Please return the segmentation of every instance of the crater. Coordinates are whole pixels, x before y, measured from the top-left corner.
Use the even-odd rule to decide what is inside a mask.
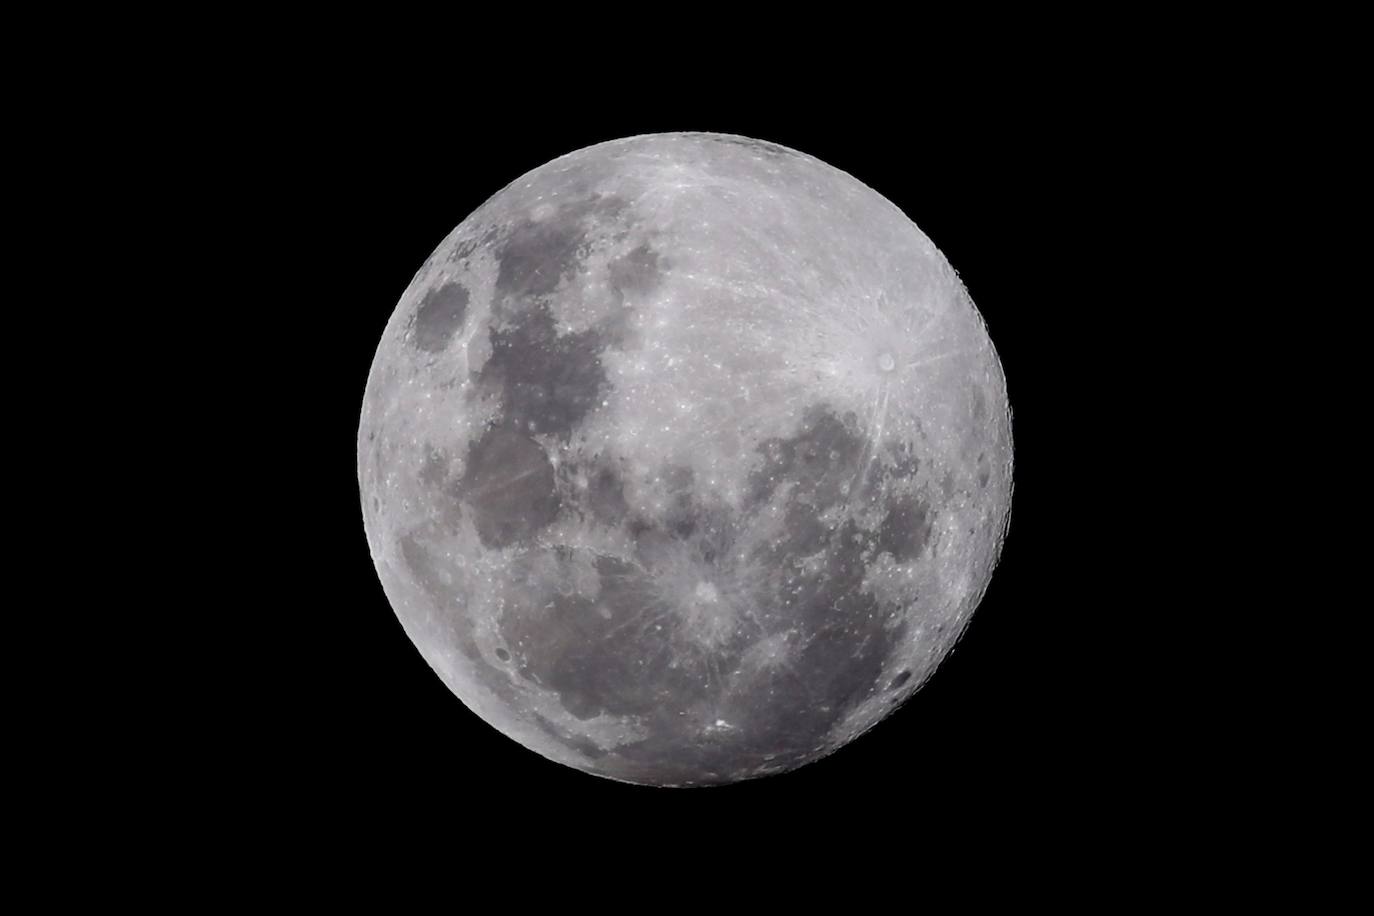
[[[447,348],[452,338],[462,326],[466,317],[470,297],[467,289],[457,283],[449,282],[426,291],[413,320],[411,341],[416,348],[429,353],[440,353]]]
[[[457,242],[448,257],[448,262],[466,262],[478,247],[479,243],[479,239],[474,236]]]
[[[717,143],[740,147],[772,159],[794,158],[797,154],[786,148],[770,142],[735,136],[712,136],[708,138]]]

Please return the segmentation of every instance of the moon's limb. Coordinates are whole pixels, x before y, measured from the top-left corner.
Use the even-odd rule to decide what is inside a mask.
[[[514,182],[459,225],[416,274],[387,326],[369,377],[359,432],[359,480],[369,544],[387,595],[415,645],[461,699],[492,725],[544,756],[610,778],[664,785],[717,784],[795,767],[840,747],[915,691],[953,645],[988,584],[1009,515],[1013,464],[1010,417],[1002,369],[979,315],[944,256],[896,207],[846,174],[794,151],[737,137],[677,133],[617,140],[561,157]]]

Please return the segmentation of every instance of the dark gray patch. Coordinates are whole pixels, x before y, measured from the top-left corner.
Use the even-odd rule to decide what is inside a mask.
[[[899,688],[908,682],[913,674],[908,670],[902,670],[892,681],[889,686],[890,690]]]
[[[865,451],[864,437],[825,405],[815,405],[807,410],[798,433],[790,437],[768,439],[756,447],[763,459],[763,467],[750,475],[750,495],[755,504],[768,501],[783,481],[796,481],[797,487],[792,496],[822,508],[832,506],[846,499],[845,486],[855,484],[860,461]]]
[[[916,476],[920,467],[920,460],[911,443],[906,441],[896,441],[887,446],[888,461],[890,465],[889,476],[895,480],[908,479]]]
[[[509,661],[511,657],[509,652],[503,648],[495,648],[495,655],[502,661]]]
[[[977,478],[980,488],[986,488],[990,479],[990,469],[987,462],[986,453],[980,453],[977,460],[979,469]]]
[[[716,676],[668,687],[634,705],[649,737],[617,749],[600,762],[599,770],[619,778],[658,783],[730,782],[749,772],[793,767],[825,752],[831,731],[881,685],[884,669],[907,624],[860,589],[867,565],[876,552],[878,535],[849,522],[834,528],[819,518],[826,509],[846,499],[845,486],[853,481],[865,457],[865,443],[852,418],[842,419],[823,406],[808,412],[797,434],[760,445],[763,465],[750,481],[754,504],[768,500],[785,482],[793,485],[778,537],[757,548],[748,565],[768,572],[752,584],[750,643],[764,636],[785,634],[791,652],[787,665],[739,673],[738,665],[745,646],[732,643],[710,661]],[[670,504],[660,520],[632,519],[629,524],[644,557],[656,554],[644,546],[686,542],[705,563],[735,552],[730,520],[715,519],[694,502],[691,470],[669,466],[661,473]],[[670,639],[660,651],[679,660],[691,654]],[[614,560],[602,574],[603,589],[615,589]],[[636,641],[636,649],[658,648],[652,631]],[[573,703],[578,710],[592,692],[583,687]],[[802,564],[807,557],[823,557],[821,566]],[[716,716],[729,722],[729,728],[713,727]],[[610,711],[607,701],[592,703]]]
[[[424,296],[416,313],[412,327],[412,343],[419,349],[433,354],[445,350],[455,333],[461,328],[466,317],[470,297],[467,289],[456,283],[450,282],[429,290]]]
[[[599,334],[591,331],[560,335],[546,307],[540,306],[524,313],[514,325],[505,329],[493,328],[490,333],[492,351],[479,375],[479,389],[499,394],[507,420],[535,432],[566,436],[576,424],[600,403],[607,377],[600,358],[605,345]]]
[[[638,298],[652,292],[662,283],[667,266],[661,255],[647,244],[641,245],[611,262],[608,267],[609,276],[612,287],[624,297]]]
[[[573,734],[540,714],[534,713],[534,718],[539,727],[563,744],[581,753],[588,758],[595,760],[606,756],[606,751],[584,736]]]
[[[589,216],[610,217],[624,208],[625,202],[615,197],[598,195],[563,204],[548,219],[538,222],[526,220],[515,225],[497,248],[498,272],[495,286],[498,296],[513,299],[546,295],[554,290],[564,278],[572,275],[586,255],[586,221]]]
[[[557,287],[564,277],[572,272],[578,260],[578,253],[584,237],[580,223],[560,219],[542,223],[523,222],[512,234],[498,252],[499,266],[495,289],[500,293],[512,297],[547,294]]]
[[[870,535],[850,523],[833,532],[815,533],[824,526],[812,525],[803,550],[819,540],[827,558],[824,568],[811,572],[801,572],[797,542],[786,541],[761,548],[758,564],[777,571],[777,577],[758,591],[756,608],[772,634],[791,632],[792,655],[787,664],[734,682],[731,690],[707,694],[715,699],[707,714],[693,704],[701,689],[668,691],[661,705],[641,714],[650,734],[645,740],[622,746],[600,763],[599,771],[621,778],[654,783],[703,784],[729,782],[759,771],[795,767],[827,751],[830,732],[878,687],[885,665],[906,627],[859,590],[872,544]],[[730,672],[740,655],[733,650],[719,661],[719,671]],[[717,715],[732,727],[711,729]]]
[[[815,509],[803,503],[793,502],[788,504],[784,523],[781,527],[780,537],[775,546],[776,554],[788,558],[809,556],[825,548],[831,539],[831,532],[827,525],[821,521]]]
[[[987,411],[986,399],[982,389],[977,387],[973,389],[972,404],[972,416],[975,421],[981,421],[986,417]]]
[[[520,646],[523,677],[556,692],[565,710],[583,721],[602,714],[662,717],[665,710],[703,699],[711,691],[699,668],[676,647],[674,621],[665,615],[648,578],[639,567],[611,557],[596,557],[595,564],[601,585],[595,601],[579,594],[565,594],[544,577],[515,576],[520,585],[510,591],[500,627],[506,643]],[[572,562],[573,552],[545,551],[532,559]]]
[[[554,469],[544,448],[532,438],[508,427],[500,426],[489,429],[470,449],[465,469],[456,494],[473,509],[477,531],[483,544],[491,548],[504,547],[529,537],[553,521],[558,514],[560,502],[557,492]]]
[[[451,597],[449,587],[444,584],[435,566],[433,558],[426,547],[418,541],[414,534],[406,534],[400,538],[401,557],[421,588],[432,597],[445,600]]]
[[[599,747],[593,741],[581,736],[574,736],[568,742],[569,746],[591,759],[599,759],[606,756],[607,751]]]
[[[704,505],[692,499],[674,499],[662,514],[651,518],[632,513],[623,525],[635,543],[635,556],[640,565],[651,574],[655,574],[667,556],[687,557],[700,564],[716,567],[728,579],[732,556],[736,555],[740,530],[739,519],[733,511],[721,505]]]
[[[802,681],[775,712],[776,723],[762,722],[763,733],[772,735],[766,743],[801,750],[821,739],[844,715],[873,690],[890,653],[906,624],[883,625],[892,612],[881,609],[874,597],[860,591],[871,549],[871,535],[849,521],[829,535],[825,566],[814,572],[800,572],[800,554],[781,558],[783,566],[792,570],[780,591],[789,601],[787,616],[806,641],[784,675]]]
[[[905,562],[918,556],[928,543],[933,529],[932,514],[926,504],[911,496],[901,496],[894,500],[879,529],[876,546],[879,552],[890,552],[897,562]]]
[[[451,262],[455,262],[466,261],[478,247],[479,241],[476,237],[460,241],[455,246],[448,259]]]
[[[628,512],[628,505],[624,496],[623,483],[615,468],[608,464],[599,464],[587,469],[586,474],[587,478],[586,505],[597,520],[608,525],[618,525]]]
[[[808,412],[797,434],[761,445],[762,466],[750,481],[755,506],[791,481],[792,489],[778,537],[757,547],[745,563],[752,571],[748,581],[749,624],[709,655],[677,632],[679,624],[654,587],[654,558],[685,547],[729,577],[725,563],[738,552],[739,516],[716,517],[697,503],[690,468],[670,466],[660,470],[669,505],[662,518],[642,519],[627,513],[619,476],[607,472],[600,490],[605,504],[598,515],[625,526],[635,538],[639,564],[601,556],[595,561],[601,590],[595,600],[557,588],[564,576],[514,577],[501,624],[505,644],[518,648],[523,676],[556,692],[570,714],[584,719],[603,714],[633,716],[647,736],[596,758],[596,772],[640,782],[680,784],[724,783],[747,775],[795,767],[828,751],[830,734],[856,707],[892,683],[885,672],[908,624],[860,588],[868,565],[881,549],[918,552],[923,544],[916,499],[890,507],[888,531],[870,532],[849,521],[833,528],[819,516],[847,498],[845,488],[868,459],[867,444],[854,417],[841,418],[823,406]],[[790,650],[786,665],[740,668],[745,650],[764,636],[783,636]],[[550,551],[560,564],[573,555]]]
[[[691,467],[670,465],[664,469],[661,476],[668,498],[662,517],[663,527],[674,536],[680,539],[688,539],[696,530],[698,513],[694,490],[695,473]]]

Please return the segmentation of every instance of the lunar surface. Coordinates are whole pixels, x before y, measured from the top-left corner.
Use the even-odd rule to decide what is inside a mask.
[[[411,640],[461,701],[502,733],[551,760],[618,781],[675,786],[720,784],[789,770],[832,752],[881,720],[920,687],[955,643],[989,584],[1010,514],[1013,449],[1004,375],[980,316],[948,261],[898,207],[844,172],[790,149],[733,135],[675,134],[633,137],[579,150],[528,173],[492,197],[444,240],[404,292],[378,347],[363,399],[357,470],[368,543],[385,592]]]

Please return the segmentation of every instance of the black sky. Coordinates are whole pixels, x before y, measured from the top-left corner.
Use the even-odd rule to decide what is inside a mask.
[[[1147,205],[1140,142],[1098,99],[1012,88],[977,100],[933,95],[865,104],[757,93],[648,103],[466,106],[462,99],[301,94],[265,113],[243,154],[271,191],[260,195],[265,257],[276,259],[281,286],[282,337],[267,346],[277,397],[266,451],[290,457],[285,466],[265,465],[277,488],[264,515],[269,558],[260,569],[262,600],[245,614],[244,627],[258,649],[256,677],[241,699],[243,772],[272,797],[328,818],[403,812],[440,819],[466,810],[512,829],[566,811],[568,817],[683,818],[698,823],[814,817],[880,832],[995,816],[1090,815],[1134,802],[1163,751],[1156,739],[1132,664],[1158,626],[1157,609],[1141,607],[1140,580],[1119,571],[1133,521],[1153,509],[1133,478],[1141,413],[1136,383],[1112,365],[1131,347],[1133,302],[1117,265],[1134,240],[1122,227],[1122,211]],[[736,133],[793,147],[849,172],[901,207],[952,261],[984,317],[1004,365],[1014,416],[1016,498],[1002,561],[964,638],[922,690],[896,714],[833,756],[788,775],[710,790],[658,790],[611,783],[550,763],[498,734],[461,705],[420,658],[391,611],[369,558],[358,505],[354,446],[360,403],[374,348],[400,294],[429,253],[466,215],[509,182],[558,155],[615,137],[674,129]]]

